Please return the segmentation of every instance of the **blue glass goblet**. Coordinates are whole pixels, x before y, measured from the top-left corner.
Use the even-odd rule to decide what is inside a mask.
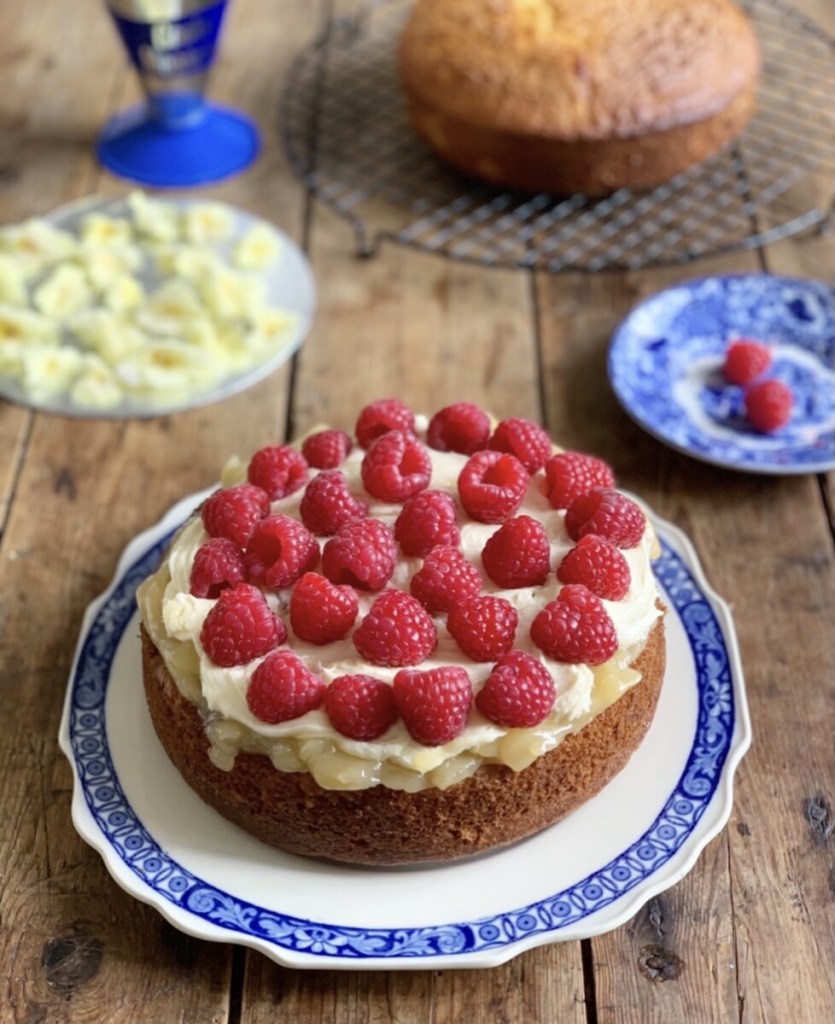
[[[163,187],[182,187],[215,181],[245,169],[260,151],[257,127],[239,112],[209,103],[204,93],[217,50],[227,0],[107,0],[107,5],[145,93],[145,103],[116,116],[104,128],[98,140],[97,153],[102,164],[114,173],[142,184]]]

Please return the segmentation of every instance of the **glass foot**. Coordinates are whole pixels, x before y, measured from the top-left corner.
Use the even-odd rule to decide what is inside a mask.
[[[171,128],[151,117],[147,107],[132,109],[118,115],[106,125],[98,140],[97,155],[104,167],[116,174],[141,184],[162,187],[181,187],[213,182],[242,171],[254,161],[260,149],[259,131],[249,119],[235,111],[213,105],[206,105],[200,118],[190,123]]]

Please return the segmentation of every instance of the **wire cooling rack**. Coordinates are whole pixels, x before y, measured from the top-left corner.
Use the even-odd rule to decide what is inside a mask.
[[[282,130],[286,153],[295,172],[316,195],[352,224],[359,255],[372,255],[385,239],[460,260],[488,265],[588,271],[677,263],[734,249],[758,247],[796,233],[833,227],[835,212],[835,40],[780,0],[753,0],[745,5],[755,24],[764,60],[757,112],[736,143],[721,154],[647,193],[621,190],[599,201],[576,196],[526,195],[485,186],[444,167],[414,135],[407,121],[395,64],[395,46],[413,0],[375,0],[352,15],[331,20],[324,34],[296,60],[282,97]]]

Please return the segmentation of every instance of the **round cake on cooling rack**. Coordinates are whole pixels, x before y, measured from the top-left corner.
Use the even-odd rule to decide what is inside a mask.
[[[625,766],[652,722],[665,669],[664,616],[651,564],[658,551],[654,530],[639,504],[616,489],[611,467],[593,456],[556,449],[540,426],[522,417],[495,422],[471,402],[451,404],[427,420],[394,398],[363,407],[352,432],[321,428],[296,445],[267,445],[246,462],[227,463],[221,483],[176,534],[157,572],[139,587],[144,685],[154,728],[172,763],[202,799],[249,833],[284,851],[350,863],[388,865],[452,860],[504,846],[540,831],[586,802]]]
[[[761,53],[749,18],[731,0],[588,0],[583,3],[541,0],[418,0],[399,43],[399,66],[412,127],[443,160],[464,173],[496,185],[533,192],[598,196],[623,188],[652,188],[718,152],[739,134],[753,113]]]

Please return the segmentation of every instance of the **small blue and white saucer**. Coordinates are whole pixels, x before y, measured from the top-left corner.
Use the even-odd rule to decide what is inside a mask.
[[[822,282],[761,274],[706,277],[685,282],[660,292],[638,305],[617,329],[610,345],[608,374],[618,400],[634,421],[662,442],[701,461],[760,474],[794,474],[824,472],[835,468],[835,289]],[[774,362],[767,373],[790,385],[795,398],[790,422],[771,434],[758,433],[745,421],[741,388],[728,384],[721,372],[727,347],[732,340],[745,337],[770,345]]]

